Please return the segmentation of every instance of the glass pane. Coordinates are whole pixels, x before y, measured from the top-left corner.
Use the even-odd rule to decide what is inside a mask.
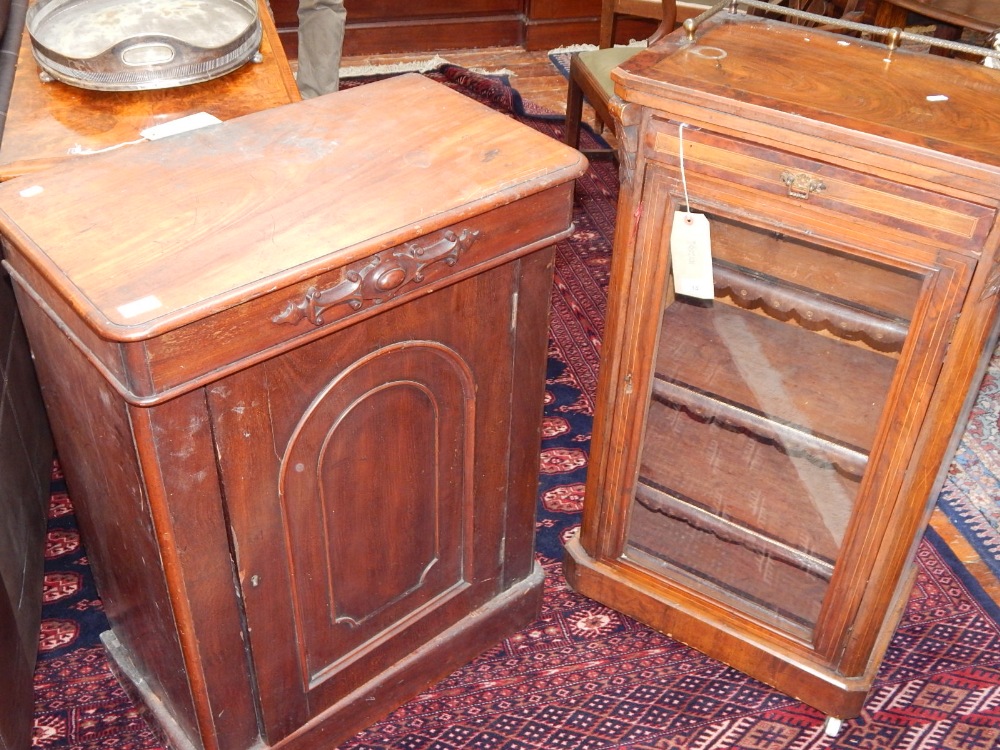
[[[671,576],[781,628],[807,637],[816,622],[865,471],[878,423],[921,288],[922,276],[711,215],[716,299],[698,300],[670,295],[664,313],[635,500],[632,507],[625,554],[644,565],[669,566]]]

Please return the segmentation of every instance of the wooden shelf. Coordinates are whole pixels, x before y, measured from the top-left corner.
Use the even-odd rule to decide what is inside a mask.
[[[715,301],[708,307],[677,300],[665,310],[654,373],[659,381],[680,385],[691,391],[718,396],[721,403],[738,404],[745,414],[764,417],[785,433],[787,427],[814,442],[820,441],[845,455],[869,453],[873,442],[874,433],[896,365],[894,358]]]
[[[767,541],[756,544],[747,533],[719,533],[719,526],[698,525],[710,517],[687,508],[682,510],[664,496],[659,507],[648,506],[649,496],[644,493],[633,506],[624,557],[646,568],[658,571],[731,606],[745,611],[748,604],[755,605],[757,617],[785,630],[805,637],[815,624],[829,584],[829,574],[813,565],[804,566],[787,555],[777,554],[777,546]]]
[[[763,609],[806,625],[813,624],[851,515],[861,480],[803,451],[790,452],[775,440],[761,438],[721,420],[700,418],[684,407],[653,400],[649,410],[627,543],[666,563],[709,580],[740,601],[756,601]]]
[[[896,366],[895,358],[719,301],[702,304],[676,299],[664,312],[628,544],[666,565],[711,583],[744,603],[755,602],[769,617],[809,628],[814,624],[842,542],[873,443],[874,432]],[[843,302],[783,284],[726,264],[727,278],[737,285],[748,279],[765,284],[774,309],[809,308],[825,314],[853,308]]]
[[[725,400],[715,395],[703,393],[673,382],[658,379],[653,383],[652,398],[656,401],[671,407],[683,409],[702,421],[718,423],[722,427],[749,434],[759,441],[775,445],[787,452],[805,453],[819,461],[832,464],[852,476],[860,478],[867,464],[867,454],[861,450],[834,442],[798,425],[786,423],[773,419],[762,413]]]
[[[878,329],[895,324],[905,327],[912,316],[914,301],[919,297],[922,277],[872,260],[854,256],[770,230],[741,223],[727,217],[714,214],[710,216],[712,230],[712,249],[716,264],[716,275],[723,288],[731,289],[734,301],[744,299],[740,286],[751,282],[746,276],[773,283],[775,287],[761,294],[759,282],[753,294],[757,299],[788,300],[778,306],[806,305],[800,316],[812,326],[819,326],[824,318],[848,314],[853,318],[873,318],[865,325]],[[814,304],[822,305],[820,315],[807,316],[808,308]],[[831,326],[842,338],[846,330]],[[733,270],[741,275],[734,279]],[[744,305],[754,300],[745,298]],[[827,303],[815,302],[818,297]]]
[[[728,295],[738,306],[750,308],[758,307],[774,317],[794,320],[801,325],[812,330],[825,330],[847,340],[859,340],[881,351],[899,351],[907,336],[909,321],[805,287],[792,284],[766,274],[718,260],[714,264],[715,289],[718,296]]]

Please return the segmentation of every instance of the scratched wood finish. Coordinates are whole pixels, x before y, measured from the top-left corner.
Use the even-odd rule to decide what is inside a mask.
[[[232,120],[205,130],[57,166],[0,186],[6,266],[15,282],[67,476],[112,626],[104,641],[123,680],[149,707],[153,721],[175,746],[235,750],[254,747],[319,748],[337,744],[537,615],[543,579],[532,552],[553,243],[571,231],[573,180],[587,165],[579,153],[421,76],[410,75]]]
[[[225,120],[299,100],[299,96],[293,76],[265,1],[261,0],[261,63],[249,62],[235,71],[214,80],[177,88],[129,92],[105,92],[85,90],[59,82],[43,83],[38,76],[39,69],[32,56],[28,33],[24,32],[0,153],[0,180],[44,169],[64,159],[85,160],[88,152],[97,151],[139,139],[141,131],[149,127],[203,111]]]
[[[911,588],[914,554],[998,335],[1000,160],[997,111],[1000,74],[970,63],[899,51],[785,24],[723,15],[701,28],[692,44],[679,31],[618,69],[622,191],[582,532],[568,544],[565,569],[572,586],[838,718],[858,716]],[[713,235],[715,298],[698,305],[675,293],[669,261],[674,212],[686,206],[708,215]]]
[[[371,255],[371,244],[383,250],[445,228],[463,217],[503,205],[560,182],[579,171],[583,157],[567,162],[566,151],[552,150],[549,138],[531,130],[504,128],[509,119],[414,74],[339,93],[336,101],[305,101],[167,139],[94,157],[87,166],[92,198],[86,202],[66,199],[78,189],[79,164],[62,165],[37,176],[26,192],[24,182],[4,192],[21,231],[40,245],[36,267],[64,298],[75,297],[87,324],[110,339],[129,341],[172,330],[269,291],[277,276],[284,286]],[[377,105],[387,96],[409,109],[406,132]],[[452,116],[463,123],[461,144],[443,127]],[[349,200],[361,184],[378,193],[379,200]],[[478,166],[476,170],[452,168],[455,151]],[[126,279],[109,272],[129,256],[131,272]],[[309,184],[310,190],[281,191],[277,185]],[[485,193],[482,185],[497,186],[494,193]],[[332,203],[325,195],[345,196]]]

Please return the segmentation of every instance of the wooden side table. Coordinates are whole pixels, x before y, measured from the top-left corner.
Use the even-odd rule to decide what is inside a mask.
[[[220,78],[193,85],[166,89],[130,92],[108,92],[92,91],[57,82],[43,83],[38,77],[38,67],[33,58],[28,33],[24,32],[0,153],[0,181],[41,169],[68,158],[81,159],[87,156],[74,155],[73,151],[93,152],[136,140],[143,129],[201,111],[207,112],[223,120],[300,100],[292,72],[279,40],[266,0],[259,0],[262,35],[260,64],[251,62]]]

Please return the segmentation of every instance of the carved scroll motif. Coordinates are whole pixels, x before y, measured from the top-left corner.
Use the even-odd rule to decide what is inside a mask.
[[[425,281],[427,268],[439,263],[454,267],[462,253],[466,251],[480,235],[479,230],[462,229],[459,233],[449,229],[443,231],[438,239],[428,242],[408,242],[400,248],[380,253],[348,267],[342,281],[324,290],[311,286],[299,300],[290,300],[271,321],[277,324],[296,324],[305,318],[318,327],[324,324],[324,313],[331,308],[344,305],[356,311],[367,305],[381,304],[404,292],[408,284],[419,284]]]
[[[878,349],[899,351],[909,331],[906,322],[857,308],[821,294],[783,283],[777,279],[717,260],[714,269],[716,290],[721,294],[728,290],[730,297],[743,308],[758,305],[780,314],[795,314],[806,326],[823,327],[847,339],[863,339]]]

